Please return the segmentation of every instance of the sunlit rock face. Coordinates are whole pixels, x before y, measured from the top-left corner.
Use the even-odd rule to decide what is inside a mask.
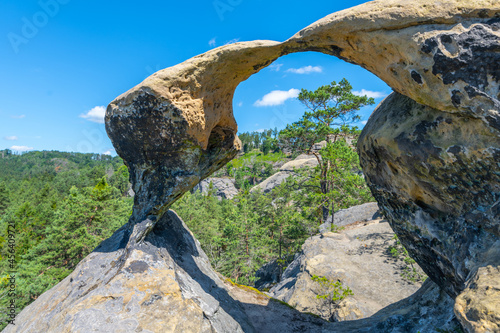
[[[363,168],[373,194],[389,220],[392,227],[414,258],[431,277],[454,298],[463,290],[470,273],[484,265],[500,263],[499,220],[500,176],[498,164],[500,160],[500,140],[497,130],[481,119],[472,115],[444,112],[419,104],[405,96],[393,93],[383,101],[372,115],[359,140],[358,146]]]
[[[238,84],[280,56],[279,42],[259,41],[228,46],[210,51],[176,66],[157,72],[140,84],[117,98],[109,105],[106,114],[106,130],[117,152],[125,161],[129,168],[135,196],[134,214],[132,220],[136,223],[148,218],[154,221],[161,216],[176,199],[233,158],[241,148],[241,144],[236,135],[237,127],[232,111],[232,97]]]
[[[183,331],[225,332],[227,327],[233,331],[253,331],[242,311],[231,312],[231,297],[226,295],[215,279],[204,280],[197,269],[189,270],[176,260],[184,254],[183,246],[170,247],[189,235],[183,231],[175,233],[174,223],[166,223],[168,207],[183,194],[234,157],[240,148],[232,106],[233,95],[237,85],[281,56],[294,52],[317,51],[333,55],[361,66],[378,76],[395,90],[372,115],[358,143],[362,166],[374,195],[396,233],[430,278],[456,299],[455,312],[466,330],[473,332],[494,331],[499,312],[498,269],[500,257],[499,223],[500,217],[499,153],[500,109],[500,2],[496,0],[378,0],[332,14],[310,25],[285,42],[263,41],[244,42],[220,47],[154,74],[109,104],[106,114],[106,130],[117,152],[129,167],[135,196],[134,211],[129,223],[79,264],[77,280],[68,278],[42,296],[20,314],[28,323],[23,328],[9,326],[6,332],[61,332],[69,328],[66,315],[70,312],[76,325],[85,324],[77,318],[91,318],[98,327],[109,324],[117,305],[133,300],[129,291],[143,282],[143,274],[156,283],[156,264],[172,289],[164,289],[161,283],[153,285],[161,300],[146,289],[142,290],[141,310],[152,304],[162,310],[158,312],[141,311],[143,322],[133,327],[146,329],[148,322],[159,323],[149,331],[168,331],[175,322],[194,327]],[[351,322],[351,332],[402,332],[397,316],[411,318],[421,315],[420,303],[409,300],[388,308],[372,321]],[[224,296],[209,308],[201,300],[211,300],[218,290]],[[415,297],[426,300],[430,293],[423,288]],[[171,308],[166,300],[173,296],[180,306]],[[95,317],[78,317],[79,310],[91,312]],[[83,281],[82,296],[72,281]],[[30,318],[45,318],[34,329]],[[435,311],[448,302],[435,299]],[[110,317],[103,318],[102,307],[108,307]],[[223,315],[226,326],[217,322],[219,314]],[[208,277],[216,274],[205,268],[201,269]],[[205,288],[181,288],[199,285],[203,279]],[[111,281],[117,277],[120,283],[116,290]],[[140,301],[134,298],[133,309],[137,311]],[[125,319],[131,314],[119,308]],[[129,272],[135,282],[129,286]],[[91,326],[77,326],[88,332]],[[413,331],[420,331],[416,322]],[[400,305],[412,310],[402,311]],[[165,258],[153,257],[163,253]]]
[[[217,332],[232,333],[255,332],[239,302],[232,298],[220,277],[212,268],[208,258],[182,220],[172,211],[168,211],[158,220],[153,231],[149,233],[141,243],[137,242],[142,223],[134,225],[132,230],[125,226],[116,231],[111,237],[104,241],[89,255],[81,261],[70,275],[23,310],[16,318],[16,325],[10,325],[2,332],[33,333],[87,332],[200,333],[210,333]]]
[[[427,0],[411,1],[388,0],[371,2],[329,15],[302,30],[285,42],[263,41],[244,42],[220,47],[154,74],[137,86],[115,99],[108,107],[106,115],[106,129],[119,155],[124,159],[131,170],[131,178],[136,195],[133,221],[138,222],[149,216],[153,220],[161,215],[181,195],[235,156],[240,146],[236,136],[237,126],[232,113],[232,99],[237,85],[281,56],[294,52],[315,51],[331,54],[366,68],[386,82],[396,91],[422,104],[448,112],[472,113],[498,128],[498,86],[494,84],[499,78],[498,36],[500,4],[494,0],[469,1],[465,0],[450,0],[438,2]]]
[[[302,30],[285,42],[259,41],[238,43],[218,48],[156,73],[108,105],[106,127],[119,155],[125,160],[131,171],[131,178],[136,195],[132,224],[149,218],[148,231],[175,200],[201,180],[233,158],[239,148],[236,123],[232,114],[232,97],[238,84],[283,55],[295,52],[316,51],[333,55],[366,68],[390,85],[396,91],[382,103],[369,121],[359,141],[359,152],[368,183],[396,233],[431,278],[454,298],[463,291],[470,276],[480,267],[498,264],[499,252],[499,146],[500,12],[500,2],[491,0],[406,1],[389,0],[371,2],[327,16]]]
[[[423,61],[412,65],[410,76],[404,83],[411,79],[421,86],[421,91],[410,88],[394,89],[403,94],[393,93],[382,102],[370,118],[358,142],[361,163],[372,192],[400,239],[427,274],[453,297],[459,296],[455,309],[456,314],[466,330],[477,332],[496,331],[496,321],[500,312],[497,271],[500,264],[500,84],[500,19],[496,13],[495,17],[479,17],[457,24],[439,26],[433,31],[426,30],[414,35],[413,58],[416,54]],[[481,275],[482,290],[468,280]],[[477,272],[483,272],[485,267],[490,267],[487,278]],[[433,87],[429,91],[429,81]]]

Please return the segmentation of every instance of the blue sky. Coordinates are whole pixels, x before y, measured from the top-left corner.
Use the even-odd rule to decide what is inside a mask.
[[[172,66],[198,54],[227,43],[260,39],[283,41],[304,27],[333,12],[359,4],[364,1],[267,1],[259,0],[147,1],[41,0],[5,0],[0,3],[0,149],[8,148],[19,151],[36,150],[53,150],[115,154],[104,128],[102,114],[108,103],[158,70]],[[378,102],[392,91],[387,85],[366,70],[326,55],[309,52],[282,57],[272,65],[240,84],[236,91],[233,103],[235,116],[241,132],[283,127],[288,123],[298,120],[305,109],[294,97],[301,88],[312,89],[347,77],[355,91],[365,91]],[[364,122],[375,106],[361,110]]]

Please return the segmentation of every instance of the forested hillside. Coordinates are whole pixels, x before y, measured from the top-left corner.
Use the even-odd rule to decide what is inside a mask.
[[[299,120],[279,132],[275,129],[262,132],[239,133],[244,148],[237,157],[212,176],[226,184],[232,184],[235,194],[229,200],[215,196],[216,190],[211,182],[207,191],[186,193],[172,207],[181,217],[200,242],[215,270],[238,283],[252,285],[255,280],[255,272],[266,263],[275,260],[281,272],[307,238],[317,233],[319,225],[333,218],[334,211],[373,200],[360,170],[359,159],[354,148],[359,132],[357,128],[346,125],[358,118],[354,111],[371,100],[351,95],[349,83],[344,80],[337,84],[321,87],[315,92],[302,91],[299,97],[305,104],[318,103],[327,108],[321,111],[315,106]],[[53,151],[31,152],[15,156],[7,149],[0,153],[0,321],[5,323],[8,302],[13,292],[17,295],[16,313],[68,275],[83,258],[127,221],[131,214],[133,201],[128,169],[120,158],[97,154],[66,153]],[[279,177],[264,189],[260,186],[273,177],[277,172]],[[293,160],[285,172],[280,167]]]
[[[15,276],[18,311],[68,275],[80,260],[88,254],[101,242],[127,221],[131,212],[132,198],[127,197],[128,187],[128,171],[120,158],[105,155],[68,153],[50,151],[40,152],[32,152],[21,155],[13,155],[4,150],[0,162],[0,301],[1,320],[5,317],[7,306],[8,276]]]

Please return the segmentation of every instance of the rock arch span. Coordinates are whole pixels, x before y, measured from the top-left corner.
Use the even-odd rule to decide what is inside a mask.
[[[388,217],[394,230],[429,276],[454,298],[466,288],[467,281],[482,267],[500,265],[500,176],[498,171],[500,156],[499,73],[500,55],[500,4],[495,1],[415,1],[410,3],[395,0],[371,2],[327,16],[302,30],[283,43],[268,41],[242,42],[218,48],[156,73],[109,105],[106,117],[107,129],[119,155],[125,159],[131,170],[136,193],[135,220],[156,219],[183,193],[233,157],[240,147],[236,135],[237,127],[232,112],[232,97],[238,84],[282,56],[294,52],[315,51],[333,55],[368,69],[396,91],[381,104],[366,126],[359,144],[362,165],[373,193]],[[465,316],[468,309],[459,308]]]
[[[168,209],[175,200],[235,156],[240,147],[235,120],[232,113],[232,98],[237,85],[281,56],[295,52],[315,51],[326,53],[359,65],[375,74],[395,90],[375,111],[364,130],[358,144],[362,165],[373,193],[402,242],[434,282],[455,299],[455,313],[468,332],[500,331],[500,100],[500,3],[496,0],[456,0],[430,1],[377,0],[330,15],[310,25],[284,42],[264,41],[242,42],[218,48],[156,73],[109,104],[106,114],[106,129],[118,153],[127,163],[136,195],[133,214],[128,225],[119,230],[79,264],[75,272],[24,310],[18,318],[26,320],[22,327],[10,328],[5,331],[61,331],[85,326],[82,313],[96,322],[114,320],[126,327],[161,327],[161,317],[126,313],[120,302],[124,299],[135,308],[164,302],[156,294],[140,305],[128,289],[144,284],[146,271],[165,279],[157,286],[137,291],[142,295],[168,285],[182,290],[182,300],[177,299],[180,308],[191,309],[200,321],[180,321],[179,325],[198,325],[208,331],[252,331],[251,326],[225,292],[197,249],[196,244],[183,230],[182,224]],[[362,321],[341,326],[353,332],[377,331],[378,323]],[[385,312],[377,320],[391,322],[391,313]],[[102,293],[113,293],[112,301],[104,301]],[[96,262],[107,260],[99,269]]]

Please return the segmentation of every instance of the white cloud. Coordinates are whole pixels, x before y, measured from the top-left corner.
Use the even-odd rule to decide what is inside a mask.
[[[104,124],[104,120],[106,109],[104,106],[96,106],[90,110],[85,114],[81,114],[79,117],[83,118],[90,121],[102,124]]]
[[[362,121],[361,120],[361,124],[366,125],[368,121],[366,120]]]
[[[243,106],[243,102],[240,101],[237,105],[239,106],[237,107],[242,107]]]
[[[299,94],[300,90],[291,88],[291,90],[285,91],[276,90],[264,95],[262,99],[257,100],[253,105],[259,107],[270,106],[274,106],[283,104],[287,100],[292,98],[296,98]]]
[[[234,38],[236,39],[232,39],[224,43],[224,45],[232,44],[237,42],[241,39],[239,38]]]
[[[113,149],[109,149],[101,154],[105,155],[111,155],[116,151]]]
[[[280,71],[280,70],[283,65],[284,64],[278,63],[274,63],[269,66],[271,70],[272,71],[276,71],[276,72]]]
[[[316,73],[320,73],[323,71],[322,67],[318,66],[309,66],[311,65],[299,68],[291,68],[286,70],[286,72],[289,72],[297,74],[305,74]]]
[[[16,136],[8,136],[4,137],[5,140],[10,141],[14,141],[18,140],[18,137]]]
[[[386,93],[382,92],[371,91],[363,89],[360,91],[353,91],[352,93],[355,95],[359,96],[363,96],[365,95],[370,98],[379,98],[386,97],[387,95]]]
[[[12,150],[22,152],[31,150],[35,149],[33,147],[23,146],[15,146],[15,145],[9,148]]]
[[[258,129],[255,131],[261,133],[265,131],[265,129]]]
[[[21,119],[26,117],[24,114],[22,115],[14,115],[10,117],[16,119]]]
[[[211,39],[208,43],[210,47],[215,47],[216,45],[216,37],[215,37]]]

